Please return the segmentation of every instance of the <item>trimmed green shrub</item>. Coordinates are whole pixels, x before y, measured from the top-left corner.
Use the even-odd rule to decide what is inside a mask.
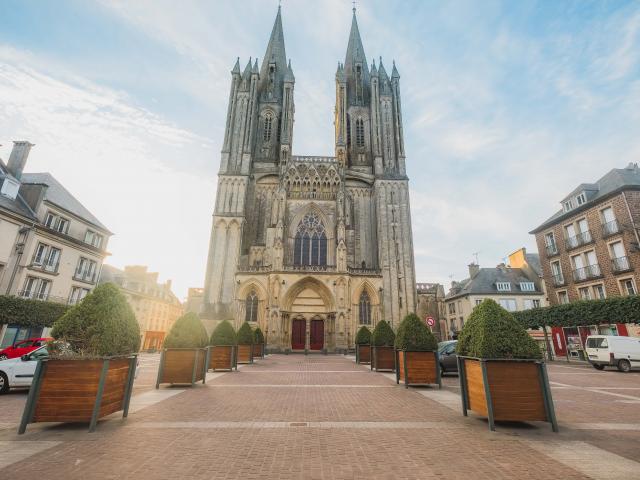
[[[70,308],[66,305],[53,302],[28,299],[7,295],[0,295],[0,325],[5,324],[16,324],[25,327],[51,327],[57,319],[61,317]]]
[[[138,351],[140,344],[140,333],[138,324],[133,311],[117,286],[111,282],[98,286],[77,305],[71,308],[60,318],[55,322],[51,334],[55,339],[68,343],[74,354],[89,357],[98,357],[124,355],[130,354]]]
[[[250,325],[245,321],[241,326],[237,333],[237,343],[240,345],[252,345],[254,341],[254,335]]]
[[[371,343],[371,332],[367,327],[363,326],[362,326],[357,333],[355,340],[355,343],[359,345],[370,345]]]
[[[389,324],[384,320],[380,320],[377,324],[371,336],[371,344],[377,346],[393,346],[395,339],[395,334]]]
[[[617,323],[640,323],[640,295],[622,297],[613,297],[600,300],[594,300],[576,301],[571,303],[514,312],[514,317],[526,328],[537,328],[545,326],[555,327],[570,327]]]
[[[205,328],[198,316],[194,313],[190,312],[182,316],[176,320],[171,329],[164,342],[164,348],[199,348],[207,346],[209,338]]]
[[[259,327],[257,327],[254,331],[253,333],[254,337],[254,344],[262,344],[266,341],[265,340],[263,333]]]
[[[506,310],[490,299],[485,299],[481,304],[475,307],[465,324],[458,338],[457,351],[458,355],[489,359],[538,359],[542,357],[539,347],[518,321]]]
[[[224,320],[215,328],[210,339],[210,345],[218,346],[229,345],[236,345],[237,340],[235,331],[233,327],[229,321]]]
[[[395,348],[398,349],[412,351],[435,351],[438,347],[437,340],[430,330],[416,314],[413,313],[406,316],[399,326],[395,341]]]

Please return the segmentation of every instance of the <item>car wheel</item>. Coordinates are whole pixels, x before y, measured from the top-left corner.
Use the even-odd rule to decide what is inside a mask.
[[[617,367],[620,372],[628,373],[631,369],[631,366],[629,361],[624,359],[619,361]]]
[[[0,371],[0,394],[4,394],[8,392],[9,390],[9,384],[7,375],[3,372]]]
[[[5,354],[0,354],[0,361],[7,360],[8,358],[9,357]]]
[[[602,370],[600,371],[604,370],[605,366],[603,365],[597,364],[593,364],[592,367],[598,370]]]

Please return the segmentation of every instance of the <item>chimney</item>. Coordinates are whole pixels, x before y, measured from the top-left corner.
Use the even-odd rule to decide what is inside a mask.
[[[474,278],[479,272],[480,268],[476,263],[472,263],[468,265],[470,278]]]
[[[7,166],[9,173],[20,181],[31,147],[35,145],[26,141],[14,141],[14,143]]]

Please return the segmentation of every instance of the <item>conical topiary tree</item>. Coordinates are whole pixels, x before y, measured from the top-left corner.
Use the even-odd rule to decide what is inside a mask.
[[[393,346],[395,339],[395,334],[389,324],[384,320],[380,320],[377,324],[371,336],[371,344],[375,346]]]
[[[235,331],[233,327],[229,321],[224,320],[215,328],[210,339],[210,345],[217,346],[236,345],[237,340]]]
[[[259,327],[257,327],[254,331],[253,333],[254,337],[254,344],[262,344],[266,341],[265,340],[263,333]]]
[[[399,327],[395,340],[395,348],[399,350],[416,351],[433,351],[437,350],[438,346],[437,340],[430,330],[420,319],[416,314],[412,313],[404,318]]]
[[[371,332],[367,327],[363,326],[362,326],[357,333],[355,341],[356,344],[361,345],[370,345],[371,341]]]
[[[254,342],[254,335],[250,325],[246,321],[241,326],[237,333],[237,341],[238,345],[252,345]]]
[[[195,313],[189,312],[176,320],[171,329],[164,342],[164,348],[201,348],[207,346],[209,338],[205,328],[200,319]]]
[[[117,286],[111,283],[107,283],[98,286],[84,298],[82,302],[71,308],[55,322],[51,334],[55,339],[69,344],[71,351],[77,355],[91,357],[98,357],[126,355],[139,351],[140,342],[140,333],[138,324],[133,311]]]
[[[539,347],[518,321],[506,310],[490,299],[485,299],[482,303],[474,308],[458,337],[457,351],[458,355],[488,359],[538,359],[542,357]]]

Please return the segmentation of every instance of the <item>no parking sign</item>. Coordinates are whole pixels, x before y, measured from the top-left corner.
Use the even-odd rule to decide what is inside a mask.
[[[433,317],[427,317],[426,320],[426,322],[429,327],[433,327],[435,324],[435,319],[434,321]]]

